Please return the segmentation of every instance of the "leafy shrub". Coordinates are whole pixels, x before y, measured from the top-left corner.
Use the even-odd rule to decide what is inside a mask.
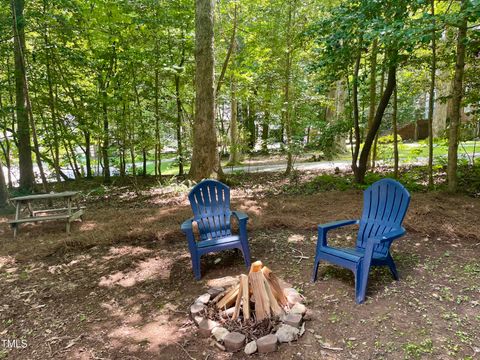
[[[388,134],[390,135],[387,135],[379,137],[377,143],[380,144],[393,144],[394,142],[394,135],[392,134]],[[398,133],[397,136],[398,143],[402,143],[402,139],[400,135]]]

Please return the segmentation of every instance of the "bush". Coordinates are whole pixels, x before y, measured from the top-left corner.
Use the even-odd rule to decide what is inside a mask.
[[[394,135],[392,134],[388,134],[390,135],[387,135],[379,137],[377,143],[380,144],[393,144],[394,140]],[[402,143],[402,139],[400,135],[398,133],[397,136],[398,143]]]

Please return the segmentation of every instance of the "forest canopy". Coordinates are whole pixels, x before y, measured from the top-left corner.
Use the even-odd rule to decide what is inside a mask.
[[[214,153],[219,155],[218,167],[241,163],[244,154],[280,152],[286,156],[288,174],[293,170],[296,156],[305,151],[317,152],[326,160],[341,154],[351,154],[352,169],[358,182],[363,182],[367,170],[374,167],[382,140],[394,150],[394,168],[398,171],[398,143],[403,141],[399,129],[410,126],[410,139],[417,140],[423,127],[430,148],[428,165],[432,184],[434,143],[444,141],[448,146],[448,180],[451,191],[457,188],[458,143],[479,138],[480,3],[471,0],[451,1],[314,1],[294,0],[192,1],[34,0],[11,0],[10,5],[0,8],[0,99],[1,161],[5,168],[6,186],[31,190],[37,181],[48,191],[48,182],[102,176],[107,184],[113,176],[152,175],[160,178],[167,162],[181,178],[187,174],[192,158],[209,147],[195,146],[194,128],[200,120],[196,118],[196,99],[203,84],[195,81],[209,66],[198,68],[203,52],[194,51],[206,28],[195,23],[203,11],[212,11],[214,80],[211,102],[215,130],[196,134],[200,137],[214,134]],[[196,166],[205,166],[204,160],[194,160]]]

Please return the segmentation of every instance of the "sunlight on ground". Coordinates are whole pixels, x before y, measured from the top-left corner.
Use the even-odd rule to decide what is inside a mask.
[[[15,259],[13,257],[9,256],[0,256],[0,269],[5,266],[14,264],[15,263]]]
[[[259,205],[257,201],[253,200],[245,200],[240,206],[240,210],[246,212],[251,216],[252,215],[260,216],[262,213],[262,206],[266,206],[266,203]]]
[[[88,231],[93,230],[97,227],[97,223],[96,222],[88,221],[84,221],[79,225],[79,229],[82,231]]]
[[[63,264],[53,265],[48,267],[48,272],[52,273],[53,274],[59,273],[63,270],[69,270],[69,268],[73,267],[84,261],[91,260],[93,261],[89,264],[92,265],[96,261],[92,260],[90,255],[80,255],[68,263],[67,264]]]
[[[110,260],[124,256],[128,255],[131,256],[136,256],[152,252],[153,251],[142,247],[134,246],[130,246],[126,245],[128,246],[115,247],[111,247],[109,250],[109,255],[103,257],[104,260]]]
[[[170,275],[171,267],[173,263],[173,259],[167,259],[156,257],[142,261],[137,264],[135,269],[126,272],[120,271],[112,275],[101,277],[99,284],[101,286],[111,287],[115,285],[119,285],[125,287],[131,287],[138,283],[154,277],[162,279],[168,279]]]
[[[154,320],[141,327],[136,327],[125,325],[123,325],[109,333],[108,337],[112,339],[111,343],[113,347],[121,347],[125,345],[125,341],[133,341],[139,343],[147,342],[145,345],[149,351],[158,351],[158,346],[171,344],[176,342],[180,339],[182,335],[179,331],[179,324],[172,320],[167,315],[157,315]]]
[[[289,236],[287,240],[290,243],[299,243],[304,242],[306,238],[305,237],[304,235],[297,234],[293,234]]]

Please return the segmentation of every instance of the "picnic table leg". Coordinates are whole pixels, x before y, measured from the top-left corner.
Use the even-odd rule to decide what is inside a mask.
[[[71,212],[71,198],[69,197],[67,198],[67,202],[68,214],[69,216],[67,220],[66,227],[66,231],[69,236],[70,234],[70,221],[72,213]]]
[[[32,217],[34,216],[33,209],[32,205],[30,201],[27,202],[27,207],[29,212],[29,216]]]
[[[15,220],[19,220],[20,215],[21,203],[20,201],[16,201],[16,205]],[[16,238],[17,234],[17,231],[19,224],[17,223],[13,224],[12,225],[12,226],[14,234],[14,238]]]
[[[75,201],[77,209],[77,211],[80,211],[81,209],[80,203],[78,199],[78,197]],[[80,218],[83,223],[83,213],[80,217]]]

